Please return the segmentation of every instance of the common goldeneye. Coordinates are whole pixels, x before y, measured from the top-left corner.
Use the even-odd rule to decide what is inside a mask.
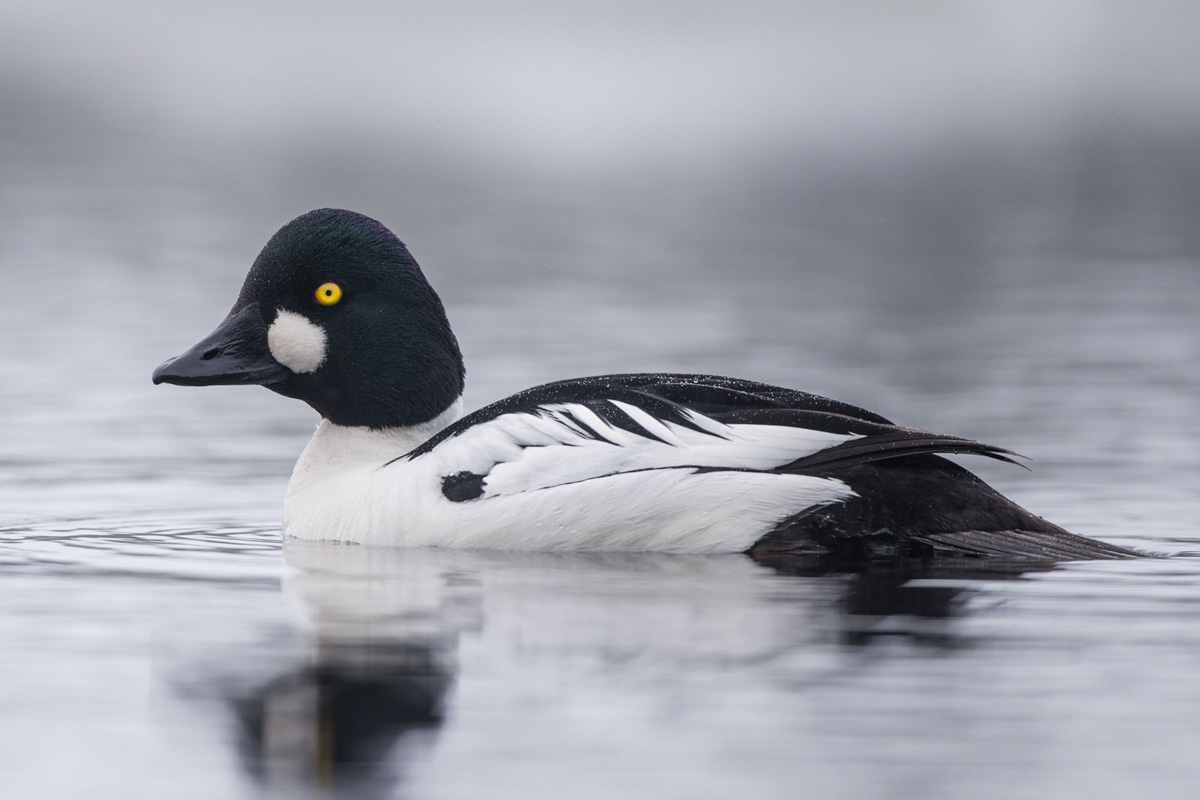
[[[582,378],[542,384],[462,417],[463,361],[441,301],[404,244],[384,225],[366,216],[340,209],[319,209],[303,215],[278,230],[255,260],[230,314],[209,337],[154,371],[153,382],[184,385],[257,384],[310,404],[323,418],[295,467],[284,503],[283,531],[293,538],[381,544],[506,549],[829,554],[839,557],[922,556],[995,556],[1042,560],[1116,558],[1136,553],[1072,534],[1013,504],[967,470],[936,454],[965,452],[1011,462],[1013,452],[959,437],[902,427],[858,407],[802,392],[734,378],[685,374],[630,374]]]

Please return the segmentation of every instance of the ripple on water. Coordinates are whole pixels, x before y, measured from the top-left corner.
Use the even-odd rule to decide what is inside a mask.
[[[47,575],[87,574],[94,576],[155,578],[173,580],[193,579],[211,581],[278,581],[279,569],[280,534],[278,529],[241,526],[227,523],[214,523],[202,528],[195,527],[161,528],[142,523],[108,525],[103,530],[90,527],[61,526],[33,529],[12,528],[0,529],[0,569]]]

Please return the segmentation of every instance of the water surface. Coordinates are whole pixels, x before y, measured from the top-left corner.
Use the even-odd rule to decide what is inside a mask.
[[[4,95],[42,135],[6,134],[0,244],[5,306],[0,325],[4,449],[0,450],[0,768],[6,797],[795,797],[1194,797],[1200,789],[1200,541],[1195,522],[1200,444],[1200,237],[1196,235],[1197,137],[1083,135],[1022,147],[974,142],[859,158],[783,149],[673,166],[642,162],[578,174],[480,155],[460,160],[435,147],[226,142],[131,130],[116,116],[11,90]],[[733,374],[828,394],[909,424],[982,439],[1032,456],[1034,470],[969,462],[1013,499],[1077,532],[1170,556],[1122,563],[1078,563],[1026,574],[811,573],[767,568],[740,557],[587,556],[419,551],[281,544],[277,518],[289,470],[317,420],[309,409],[260,389],[151,387],[149,371],[208,332],[224,315],[257,248],[289,217],[319,205],[347,205],[385,220],[408,242],[444,298],[468,360],[468,407],[555,378],[620,371],[675,370]]]

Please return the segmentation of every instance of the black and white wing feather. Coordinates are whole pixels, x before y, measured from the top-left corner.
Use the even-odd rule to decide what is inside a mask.
[[[410,460],[437,454],[446,460],[445,489],[448,500],[463,501],[519,493],[626,472],[676,468],[806,474],[824,473],[838,467],[929,452],[974,453],[1011,462],[1011,452],[967,439],[897,426],[865,410],[813,395],[752,382],[701,375],[617,375],[558,382],[530,389],[465,417],[406,456]]]
[[[637,374],[567,380],[530,389],[466,416],[402,458],[432,463],[440,477],[442,496],[453,504],[480,504],[555,491],[544,496],[547,503],[596,504],[595,514],[612,513],[613,521],[640,518],[626,508],[614,509],[615,486],[661,491],[656,525],[667,519],[681,531],[690,524],[709,526],[708,541],[717,542],[715,529],[736,526],[739,516],[755,520],[753,534],[739,533],[710,547],[727,550],[731,542],[759,553],[827,553],[871,556],[885,550],[1019,557],[1116,557],[1129,552],[1072,535],[1011,503],[970,472],[934,454],[971,453],[1016,464],[1013,452],[964,438],[897,426],[869,411],[814,395],[754,382],[705,375]],[[583,512],[574,507],[559,514],[577,521]],[[665,494],[669,491],[680,505],[672,507]],[[745,513],[727,510],[741,503]],[[714,488],[728,496],[709,497]]]

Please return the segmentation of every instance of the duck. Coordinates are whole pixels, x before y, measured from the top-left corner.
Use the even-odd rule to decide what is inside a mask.
[[[290,477],[283,506],[283,536],[303,540],[382,545],[553,551],[640,551],[877,559],[999,558],[1044,561],[1128,558],[1138,553],[1064,530],[1012,502],[946,455],[967,454],[1018,464],[1017,453],[967,438],[897,425],[878,414],[823,396],[743,379],[701,374],[647,373],[583,377],[539,385],[463,415],[464,359],[441,300],[404,243],[380,221],[349,210],[328,208],[306,212],[277,231],[254,260],[230,313],[210,335],[153,371],[155,385],[258,385],[309,404],[322,418]]]

